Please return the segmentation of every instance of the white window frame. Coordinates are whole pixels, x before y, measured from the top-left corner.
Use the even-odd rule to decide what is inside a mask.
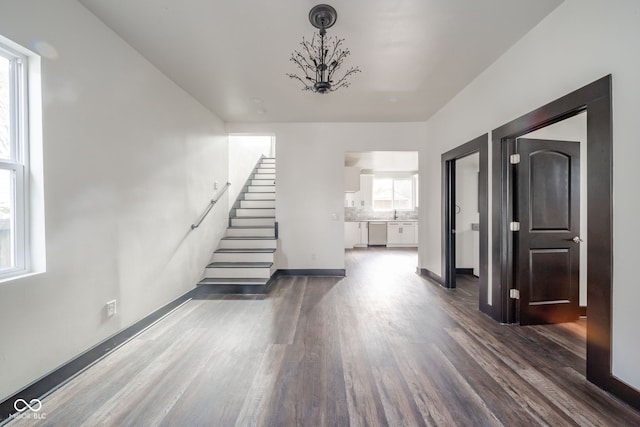
[[[27,57],[11,48],[0,41],[0,55],[10,61],[10,107],[11,117],[9,141],[10,145],[10,159],[0,159],[0,170],[7,170],[12,172],[12,231],[12,262],[10,267],[0,269],[0,280],[5,279],[23,274],[29,270],[28,219],[28,178],[29,174],[28,137],[28,116]]]
[[[415,179],[410,176],[395,177],[389,176],[374,176],[372,183],[371,199],[371,203],[373,210],[381,212],[386,211],[410,211],[415,210],[416,206],[416,190]],[[388,179],[392,181],[392,187],[391,191],[392,201],[392,205],[390,209],[375,208],[375,198],[374,194],[375,182],[377,180],[384,180]],[[396,181],[407,181],[411,182],[411,188],[412,186],[411,195],[412,198],[411,203],[411,207],[407,209],[397,208],[395,206],[396,203],[395,198],[395,185]]]
[[[413,182],[414,198],[413,203],[414,209],[419,207],[419,174],[415,174],[414,176],[413,174]]]

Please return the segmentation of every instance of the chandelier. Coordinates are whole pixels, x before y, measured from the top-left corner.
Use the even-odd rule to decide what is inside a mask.
[[[361,71],[358,67],[350,67],[340,78],[338,72],[345,59],[351,52],[342,46],[344,39],[326,36],[326,30],[334,25],[337,19],[337,12],[331,5],[321,4],[313,7],[309,14],[309,20],[314,27],[319,29],[318,35],[314,34],[310,41],[304,38],[300,44],[302,47],[301,51],[295,50],[290,59],[302,72],[303,76],[287,73],[288,77],[299,81],[304,85],[302,90],[325,94],[350,85],[346,78]]]

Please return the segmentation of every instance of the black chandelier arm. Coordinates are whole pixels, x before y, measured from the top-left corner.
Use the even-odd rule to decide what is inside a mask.
[[[340,68],[345,58],[349,55],[349,51],[341,51],[338,55],[336,59],[331,62],[329,68],[330,66],[329,78],[332,78],[333,74]]]
[[[331,90],[332,92],[342,87],[349,87],[350,83],[346,80],[350,75],[355,74],[361,72],[361,70],[357,67],[351,67],[345,74],[342,78],[341,78],[333,85]]]
[[[331,41],[332,41],[332,50],[331,54],[327,60],[326,63],[331,63],[333,62],[333,58],[337,56],[339,58],[343,53],[344,52],[340,47],[344,39],[333,38]],[[348,50],[346,50],[346,51],[348,55]]]
[[[311,70],[315,69],[315,66],[308,61],[305,57],[298,52],[296,52],[296,56],[292,56],[291,60],[297,64],[299,68],[301,68],[305,73],[308,76],[306,69]]]
[[[286,74],[289,78],[297,80],[301,82],[303,86],[302,90],[306,91],[312,89],[312,87],[310,86],[303,80],[298,76],[297,75],[288,73],[289,74]]]
[[[314,34],[310,42],[305,40],[303,36],[303,41],[301,44],[304,48],[308,56],[313,62],[316,67],[318,66],[315,53],[315,34]],[[295,51],[298,55],[302,56],[299,52]]]

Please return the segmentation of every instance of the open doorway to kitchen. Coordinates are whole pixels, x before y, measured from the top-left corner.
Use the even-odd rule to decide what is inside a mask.
[[[395,253],[391,249],[396,249],[415,255],[414,269],[417,265],[418,243],[418,212],[420,203],[419,198],[418,151],[372,151],[370,152],[345,152],[344,163],[344,204],[345,256],[349,256],[350,251],[386,251],[390,254]]]

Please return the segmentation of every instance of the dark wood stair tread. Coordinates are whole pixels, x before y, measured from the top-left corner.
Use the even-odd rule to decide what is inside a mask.
[[[222,238],[222,240],[276,240],[275,237],[265,236],[227,236]]]
[[[198,285],[242,285],[259,286],[263,286],[268,283],[269,279],[265,278],[205,278],[198,283]]]
[[[277,250],[274,248],[220,248],[215,251],[215,253],[273,253]]]
[[[253,225],[255,226],[231,226],[227,228],[230,229],[275,229],[275,226],[273,225],[266,225],[262,226],[258,225]]]
[[[271,262],[214,262],[207,265],[207,268],[269,268],[274,264]]]

